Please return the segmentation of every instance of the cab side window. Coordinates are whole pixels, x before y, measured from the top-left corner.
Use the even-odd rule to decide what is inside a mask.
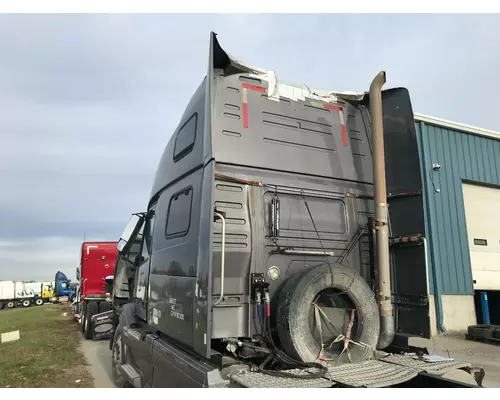
[[[165,231],[166,240],[184,236],[188,233],[191,220],[191,214],[193,191],[193,187],[188,187],[173,195],[170,200]]]
[[[144,228],[145,228],[143,223],[142,226],[136,237],[134,238],[129,250],[125,257],[126,257],[127,261],[135,265],[137,261],[137,256],[139,255],[141,251],[141,247],[143,240]]]
[[[178,132],[175,140],[173,160],[175,163],[191,152],[194,147],[195,142],[196,138],[196,134],[198,115],[195,113],[188,119]]]
[[[150,257],[152,248],[152,239],[155,217],[153,213],[153,216],[146,221],[144,230],[143,235],[143,241],[141,254],[142,258],[142,262],[146,260]]]

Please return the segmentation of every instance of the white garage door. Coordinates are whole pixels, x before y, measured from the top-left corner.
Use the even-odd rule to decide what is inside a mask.
[[[475,290],[500,290],[500,189],[468,184],[463,184],[463,189],[469,247],[473,278],[475,282],[474,287]]]

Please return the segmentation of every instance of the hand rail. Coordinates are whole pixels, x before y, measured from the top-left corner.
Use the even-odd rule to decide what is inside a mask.
[[[214,306],[219,304],[223,299],[224,293],[224,283],[225,261],[225,237],[226,221],[224,217],[221,213],[216,212],[215,211],[214,216],[220,218],[222,222],[222,230],[221,253],[221,258],[220,281],[220,295],[218,300],[214,303],[213,304]]]

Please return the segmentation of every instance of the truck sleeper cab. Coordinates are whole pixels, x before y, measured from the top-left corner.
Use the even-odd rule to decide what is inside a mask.
[[[211,33],[208,74],[195,92],[166,148],[159,163],[146,212],[133,214],[117,246],[120,253],[114,280],[115,331],[110,340],[113,372],[117,384],[139,387],[177,387],[252,386],[251,374],[238,375],[251,363],[267,378],[286,377],[282,385],[307,385],[304,373],[290,370],[307,369],[318,386],[338,386],[345,383],[326,378],[329,362],[375,362],[381,371],[388,364],[374,359],[376,349],[406,348],[409,335],[430,336],[425,256],[425,236],[419,159],[410,99],[405,88],[382,91],[383,129],[389,213],[390,277],[392,296],[380,290],[377,267],[380,221],[374,221],[373,135],[370,126],[370,95],[312,91],[305,86],[289,85],[278,81],[274,72],[252,67],[230,58]],[[386,326],[377,305],[388,301],[393,312],[387,319],[395,322]],[[413,379],[407,376],[388,382],[379,377],[373,380],[377,386],[396,386]]]

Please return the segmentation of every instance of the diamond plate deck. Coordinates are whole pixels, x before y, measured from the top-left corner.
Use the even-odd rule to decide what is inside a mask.
[[[465,367],[469,367],[472,365],[470,363],[458,361],[448,361],[432,362],[428,362],[421,360],[414,359],[408,355],[397,355],[393,354],[379,360],[388,363],[403,366],[409,368],[415,369],[421,372],[425,372],[434,374],[438,375],[442,375],[450,371]]]
[[[419,371],[415,369],[406,367],[399,365],[387,363],[383,363],[377,360],[372,360],[359,363],[349,364],[345,364],[328,368],[328,373],[324,376],[338,383],[355,387],[387,387],[405,382],[410,380],[417,376]]]
[[[421,372],[426,372],[431,374],[442,375],[450,371],[471,366],[470,363],[455,361],[445,361],[432,363],[421,360],[417,360],[408,355],[390,355],[378,360],[372,360],[359,363],[336,365],[321,363],[328,366],[328,371],[323,378],[310,380],[276,377],[256,372],[247,372],[233,375],[231,379],[240,385],[250,388],[324,388],[333,387],[339,384],[354,387],[378,388],[392,386],[406,382],[414,378]],[[308,373],[299,369],[289,371],[295,373]]]
[[[232,375],[230,379],[243,386],[249,388],[328,388],[334,386],[336,383],[323,378],[315,379],[302,379],[290,378],[276,377],[257,372],[244,372],[244,373]],[[296,374],[308,374],[305,371],[297,369],[288,371]]]

